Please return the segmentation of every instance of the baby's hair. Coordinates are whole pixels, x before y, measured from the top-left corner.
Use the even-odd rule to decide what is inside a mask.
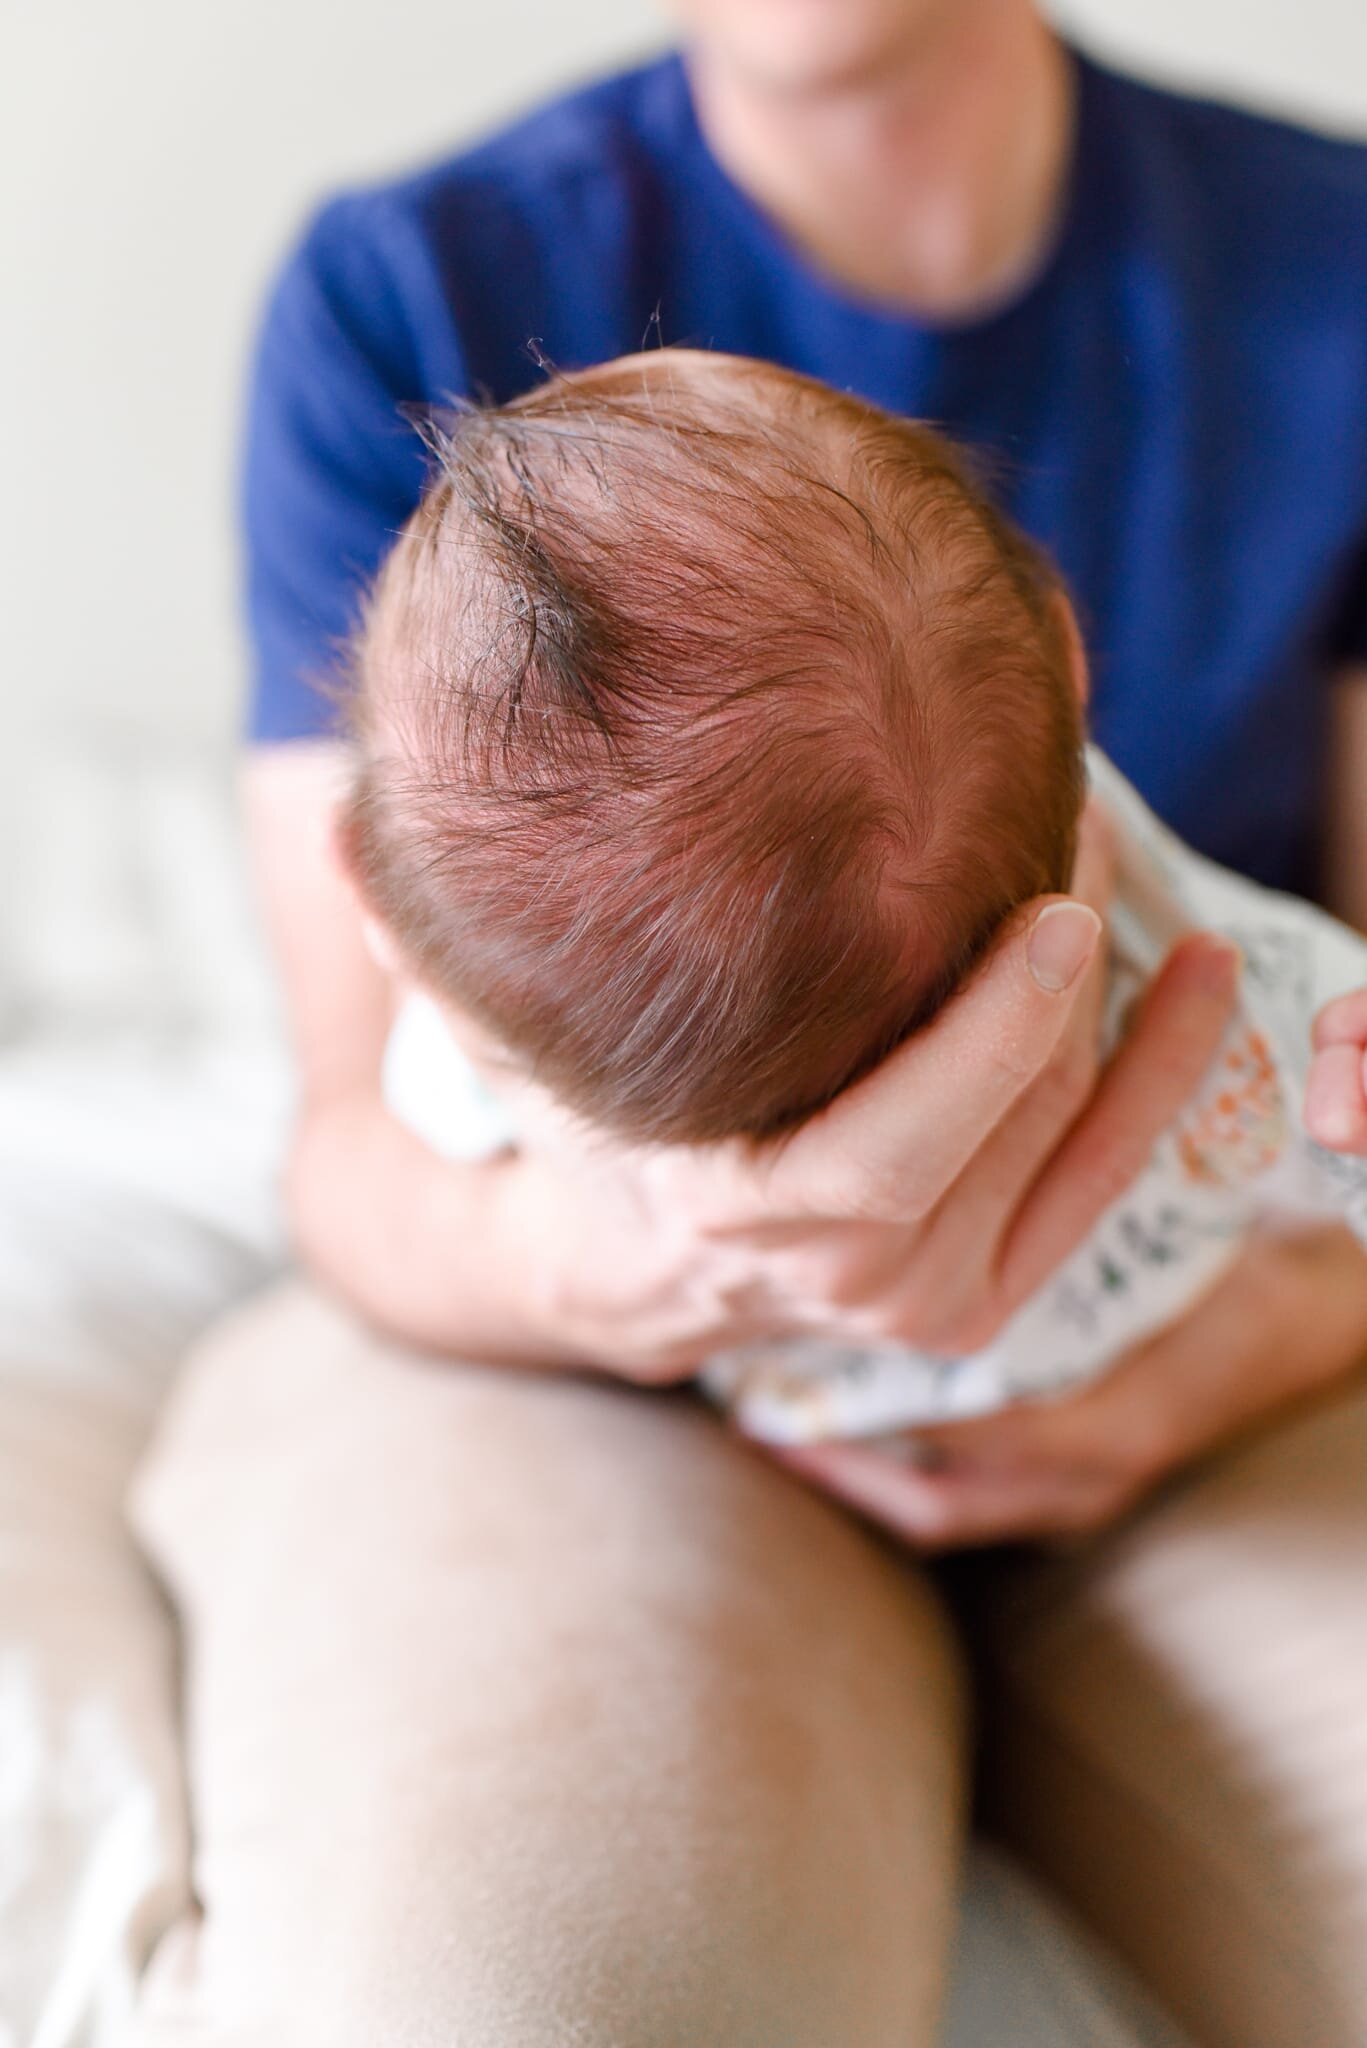
[[[344,837],[361,890],[419,979],[481,1023],[552,1093],[587,1118],[635,1141],[699,1142],[776,1133],[810,1115],[936,1012],[1010,911],[1035,894],[1067,887],[1081,800],[1081,721],[1056,577],[935,432],[803,378],[743,359],[664,351],[549,382],[504,407],[461,409],[430,430],[436,474],[379,576],[355,650],[353,720],[361,761]]]

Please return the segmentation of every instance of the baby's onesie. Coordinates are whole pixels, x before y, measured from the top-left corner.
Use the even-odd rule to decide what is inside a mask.
[[[1109,1047],[1122,1037],[1129,1011],[1177,938],[1194,928],[1223,932],[1240,946],[1244,959],[1239,1012],[1199,1091],[1158,1142],[1142,1174],[1102,1217],[1089,1237],[984,1349],[963,1357],[939,1356],[901,1346],[784,1339],[712,1360],[702,1376],[704,1386],[748,1434],[793,1445],[835,1436],[867,1436],[983,1413],[1017,1401],[1061,1395],[1102,1373],[1128,1348],[1181,1316],[1220,1278],[1255,1230],[1285,1230],[1345,1217],[1367,1243],[1367,1164],[1324,1152],[1305,1136],[1300,1116],[1315,1014],[1325,1001],[1367,983],[1367,942],[1310,904],[1270,892],[1200,857],[1167,831],[1108,760],[1090,748],[1089,777],[1114,828],[1119,866],[1107,925],[1110,951],[1105,1038]],[[516,1121],[483,1085],[451,1041],[433,1004],[415,999],[398,1018],[385,1060],[385,1091],[395,1113],[448,1156],[476,1157],[518,1140]]]

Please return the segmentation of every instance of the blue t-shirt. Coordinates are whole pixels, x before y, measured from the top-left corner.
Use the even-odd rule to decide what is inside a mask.
[[[1201,851],[1262,880],[1310,893],[1315,888],[1328,673],[1367,654],[1367,149],[1134,83],[1078,58],[1078,126],[1066,204],[1049,255],[1008,307],[966,324],[926,324],[858,298],[817,272],[722,171],[701,136],[681,60],[671,57],[555,102],[472,150],[400,181],[339,197],[317,214],[275,285],[256,355],[245,466],[248,613],[256,663],[251,736],[266,742],[328,731],[333,714],[322,690],[365,585],[418,497],[426,464],[410,415],[457,393],[504,400],[539,379],[538,355],[567,370],[664,340],[766,357],[937,423],[985,452],[1005,507],[1052,552],[1077,596],[1094,666],[1093,733],[1160,814]]]

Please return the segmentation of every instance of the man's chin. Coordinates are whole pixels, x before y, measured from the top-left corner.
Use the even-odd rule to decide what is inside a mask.
[[[882,86],[919,45],[928,26],[941,10],[935,0],[924,0],[923,6],[834,6],[826,0],[743,0],[723,13],[713,6],[697,10],[698,40],[755,91],[798,99]],[[692,10],[681,8],[686,24]]]

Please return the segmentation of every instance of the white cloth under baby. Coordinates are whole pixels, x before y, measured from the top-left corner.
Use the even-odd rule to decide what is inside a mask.
[[[1144,1171],[1079,1247],[988,1347],[966,1356],[938,1356],[906,1348],[792,1339],[731,1353],[710,1363],[703,1383],[747,1432],[778,1444],[871,1435],[987,1412],[1018,1400],[1058,1396],[1097,1376],[1131,1346],[1176,1319],[1218,1280],[1256,1227],[1286,1228],[1344,1216],[1367,1242],[1367,1163],[1330,1156],[1305,1138],[1300,1119],[1314,1013],[1326,1000],[1367,983],[1367,942],[1311,905],[1260,887],[1198,856],[1163,827],[1112,764],[1092,748],[1088,773],[1115,830],[1119,870],[1109,920],[1108,1044],[1122,1037],[1128,1011],[1177,938],[1190,929],[1218,930],[1236,941],[1245,956],[1240,1011],[1200,1090],[1158,1142]],[[384,1087],[395,1113],[447,1157],[476,1158],[519,1140],[516,1120],[488,1090],[453,1043],[434,1004],[415,997],[400,1012],[386,1053]]]

